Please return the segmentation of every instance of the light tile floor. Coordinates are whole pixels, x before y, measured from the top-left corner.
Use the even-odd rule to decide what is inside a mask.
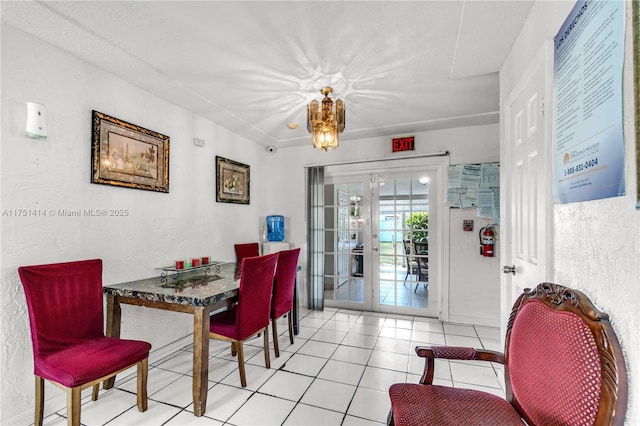
[[[434,344],[462,345],[501,351],[499,330],[487,327],[443,323],[434,319],[326,308],[322,311],[301,310],[300,332],[292,346],[289,342],[285,318],[279,322],[281,355],[277,359],[271,347],[271,369],[265,369],[261,337],[245,343],[247,388],[240,387],[237,361],[230,354],[229,344],[210,340],[209,387],[206,414],[195,418],[192,407],[191,344],[150,365],[148,379],[149,409],[143,413],[137,411],[135,392],[136,382],[134,373],[119,376],[114,389],[102,391],[97,401],[91,402],[87,392],[83,400],[81,418],[84,425],[361,425],[384,425],[389,408],[388,389],[392,383],[401,382],[417,383],[425,363],[414,352],[415,346]],[[484,390],[504,397],[503,370],[499,364],[437,360],[434,383]],[[66,425],[66,408],[45,417],[45,425]]]

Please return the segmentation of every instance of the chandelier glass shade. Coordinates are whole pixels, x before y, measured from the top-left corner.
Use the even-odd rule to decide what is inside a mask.
[[[342,100],[329,97],[329,94],[333,92],[332,87],[326,86],[319,91],[325,96],[321,102],[314,100],[309,103],[307,109],[307,116],[308,120],[307,125],[308,130],[312,135],[313,147],[323,151],[335,149],[339,146],[339,134],[343,132],[345,125],[345,112],[344,103]]]

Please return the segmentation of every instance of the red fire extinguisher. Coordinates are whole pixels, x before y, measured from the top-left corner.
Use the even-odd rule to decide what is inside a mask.
[[[492,224],[482,228],[481,228],[479,232],[480,248],[480,254],[485,257],[494,257],[494,248],[496,240],[496,231]]]

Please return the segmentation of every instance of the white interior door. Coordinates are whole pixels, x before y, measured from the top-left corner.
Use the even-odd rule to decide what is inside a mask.
[[[552,216],[551,211],[549,147],[550,141],[549,121],[551,113],[548,85],[551,69],[549,47],[545,44],[527,69],[504,105],[505,133],[504,154],[508,165],[505,180],[507,198],[504,205],[505,211],[505,228],[509,233],[505,239],[504,251],[501,255],[504,260],[503,272],[502,313],[504,328],[514,301],[525,288],[535,287],[538,283],[546,280],[550,269]]]

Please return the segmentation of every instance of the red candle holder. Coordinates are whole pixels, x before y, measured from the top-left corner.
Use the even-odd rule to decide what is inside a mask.
[[[206,257],[202,257],[201,260],[201,264],[204,265],[208,265],[210,261],[210,259],[207,255]]]
[[[175,261],[175,267],[177,270],[181,270],[184,269],[184,261],[182,260],[178,260],[180,261]]]
[[[196,258],[193,258],[191,263],[193,268],[201,266],[200,265],[200,259]]]

